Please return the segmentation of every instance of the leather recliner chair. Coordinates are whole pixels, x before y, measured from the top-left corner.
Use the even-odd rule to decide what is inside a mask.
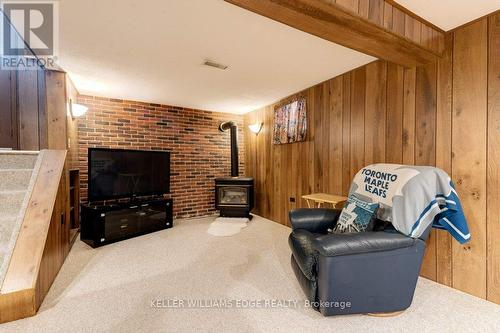
[[[289,237],[289,244],[292,251],[291,264],[299,283],[311,305],[325,316],[345,314],[368,313],[384,313],[401,311],[409,307],[412,301],[426,245],[425,241],[430,233],[430,226],[420,239],[411,238],[394,231],[370,231],[357,233],[339,234],[328,233],[328,229],[334,228],[342,210],[332,209],[297,209],[291,211],[289,215],[293,231]]]

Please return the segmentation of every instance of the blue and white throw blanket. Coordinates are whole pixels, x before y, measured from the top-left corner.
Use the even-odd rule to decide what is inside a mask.
[[[382,220],[391,222],[396,230],[410,237],[417,238],[421,236],[430,224],[435,228],[447,230],[456,240],[463,244],[470,240],[470,235],[465,217],[457,194],[449,176],[439,168],[423,166],[412,166],[392,164],[372,164],[359,171],[354,178],[351,186],[349,195],[354,195],[363,200],[381,204],[376,216]]]

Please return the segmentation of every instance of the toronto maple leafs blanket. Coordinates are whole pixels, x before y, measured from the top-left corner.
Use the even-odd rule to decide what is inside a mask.
[[[417,238],[421,236],[430,224],[435,228],[447,230],[460,244],[470,241],[470,234],[468,228],[457,193],[449,176],[442,170],[434,167],[418,166],[411,166],[392,164],[372,164],[359,171],[353,179],[349,195],[354,195],[363,200],[374,203],[379,203],[377,217],[382,220],[391,222],[396,230],[410,237]]]

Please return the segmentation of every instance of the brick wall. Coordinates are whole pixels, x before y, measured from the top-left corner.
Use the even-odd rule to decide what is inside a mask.
[[[171,196],[174,200],[174,215],[178,218],[208,215],[214,213],[214,177],[230,176],[230,142],[229,133],[222,133],[218,131],[219,122],[232,120],[238,123],[239,129],[238,135],[240,160],[240,174],[244,174],[244,155],[243,116],[155,104],[80,95],[77,102],[89,107],[88,113],[79,120],[78,130],[79,140],[79,162],[81,173],[81,195],[85,202],[87,197],[87,148],[92,147],[171,151]]]

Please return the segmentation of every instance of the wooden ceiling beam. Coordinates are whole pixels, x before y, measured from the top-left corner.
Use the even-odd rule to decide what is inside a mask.
[[[375,57],[408,67],[413,67],[435,61],[441,57],[440,52],[415,42],[367,19],[354,12],[334,3],[334,0],[224,0],[227,2],[266,17],[327,40]]]

